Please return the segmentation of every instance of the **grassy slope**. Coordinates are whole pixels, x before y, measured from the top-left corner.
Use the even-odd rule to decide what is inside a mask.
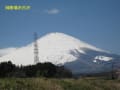
[[[6,78],[4,79],[0,79],[0,90],[120,90],[120,80],[107,80],[95,78],[85,78],[74,80],[76,79],[60,79],[62,80],[55,79],[39,78],[21,78],[23,79],[19,78]]]

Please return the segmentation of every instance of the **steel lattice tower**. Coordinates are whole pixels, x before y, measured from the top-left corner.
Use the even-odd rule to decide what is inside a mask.
[[[36,32],[34,32],[34,61],[35,65],[37,63],[39,63],[39,54],[38,45],[37,41],[38,37]]]

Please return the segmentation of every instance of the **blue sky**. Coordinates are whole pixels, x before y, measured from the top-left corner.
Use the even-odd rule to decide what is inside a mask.
[[[60,32],[68,34],[73,36],[81,40],[100,48],[120,54],[120,4],[120,0],[0,0],[0,48],[16,47],[20,47],[28,44],[32,42],[33,40],[33,32],[37,32],[39,37],[51,32]],[[27,11],[8,11],[4,10],[4,5],[31,5],[31,10]]]

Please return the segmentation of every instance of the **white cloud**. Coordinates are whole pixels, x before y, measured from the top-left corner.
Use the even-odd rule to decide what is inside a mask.
[[[48,14],[56,14],[60,13],[60,10],[55,8],[51,9],[48,9],[44,11]]]
[[[0,56],[3,56],[12,52],[16,50],[18,48],[14,48],[12,47],[10,48],[6,48],[0,49]]]

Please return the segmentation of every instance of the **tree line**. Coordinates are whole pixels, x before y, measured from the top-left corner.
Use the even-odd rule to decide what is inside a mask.
[[[24,65],[18,66],[14,64],[10,61],[6,61],[8,62],[1,62],[0,65],[0,78],[9,77],[18,77],[22,78],[23,76],[23,78],[28,77],[43,77],[54,78],[52,77],[57,78],[71,78],[72,76],[72,72],[63,66],[57,66],[49,62],[43,63],[38,63],[34,65],[30,65],[22,66]]]

